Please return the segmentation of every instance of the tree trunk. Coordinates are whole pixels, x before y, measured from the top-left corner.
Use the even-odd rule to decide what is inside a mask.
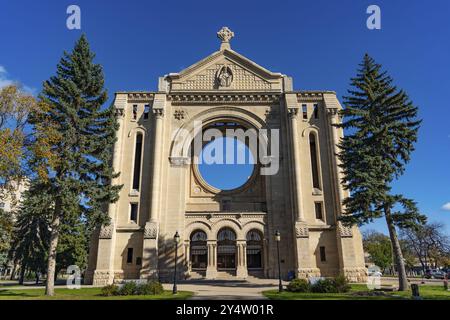
[[[408,289],[408,284],[404,261],[403,256],[398,238],[394,223],[391,216],[391,208],[386,206],[385,211],[385,216],[389,232],[393,250],[394,259],[396,267],[398,273],[399,285],[399,291],[404,291]]]
[[[26,270],[25,271],[25,266],[23,266],[20,271],[19,282],[20,285],[23,285],[24,283],[25,274]]]
[[[55,213],[53,219],[51,223],[51,233],[49,249],[48,261],[47,270],[46,291],[46,295],[50,296],[54,295],[55,271],[56,267],[56,258],[58,241],[59,237],[60,213],[60,205],[58,205],[59,201],[57,201],[55,207]]]
[[[12,272],[11,270],[10,280],[14,280],[17,267],[17,262],[14,262]]]

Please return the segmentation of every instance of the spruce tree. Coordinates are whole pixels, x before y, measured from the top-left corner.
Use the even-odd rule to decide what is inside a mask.
[[[112,150],[118,125],[115,118],[113,106],[103,107],[107,99],[107,93],[105,89],[102,67],[94,62],[94,55],[91,51],[86,37],[82,34],[71,53],[65,52],[57,67],[56,75],[44,82],[43,89],[39,97],[41,109],[29,116],[35,128],[36,142],[33,146],[35,157],[33,165],[40,178],[48,184],[54,201],[54,208],[50,221],[51,234],[49,244],[46,295],[54,295],[54,281],[56,265],[57,247],[63,221],[80,218],[85,220],[90,230],[110,221],[106,211],[107,204],[117,200],[120,186],[111,186],[111,180],[118,175],[112,169]]]
[[[421,121],[417,119],[418,109],[410,100],[407,94],[393,85],[393,79],[366,53],[355,78],[351,79],[351,88],[344,100],[345,107],[342,111],[343,122],[340,126],[347,130],[348,134],[341,140],[339,157],[343,171],[343,186],[350,191],[350,196],[344,200],[345,213],[341,219],[345,224],[363,224],[370,223],[375,219],[385,217],[393,250],[394,258],[399,277],[399,290],[407,290],[407,280],[403,256],[397,234],[396,228],[410,228],[425,222],[425,217],[419,214],[415,202],[399,194],[392,194],[391,189],[392,182],[402,175],[413,151]]]

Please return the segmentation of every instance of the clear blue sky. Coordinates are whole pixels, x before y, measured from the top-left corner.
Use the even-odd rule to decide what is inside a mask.
[[[450,110],[447,97],[450,90],[450,1],[408,1],[404,0],[374,1],[333,0],[297,1],[210,1],[105,1],[22,1],[2,1],[0,8],[1,47],[0,54],[0,84],[10,80],[19,81],[36,92],[40,90],[42,81],[52,75],[63,50],[70,50],[81,32],[66,29],[66,7],[71,4],[80,5],[82,12],[82,32],[86,33],[97,56],[97,62],[103,64],[110,98],[115,91],[128,90],[156,90],[158,77],[170,72],[177,72],[218,49],[219,43],[214,34],[223,26],[229,26],[236,35],[231,45],[234,49],[272,71],[286,73],[293,77],[295,89],[321,89],[334,90],[341,96],[346,93],[350,77],[354,75],[356,67],[366,51],[388,70],[399,86],[405,89],[420,108],[420,116],[424,119],[420,134],[420,141],[405,174],[395,185],[395,190],[418,201],[421,210],[429,216],[430,221],[443,221],[450,232],[450,211],[443,211],[442,206],[450,201]],[[382,14],[382,29],[371,31],[366,28],[366,8],[371,4],[380,5]],[[382,221],[368,227],[384,230]]]

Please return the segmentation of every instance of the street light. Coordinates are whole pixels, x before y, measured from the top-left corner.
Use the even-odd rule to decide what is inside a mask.
[[[178,254],[177,256],[178,250],[178,245],[180,241],[180,236],[178,232],[177,230],[174,236],[175,246],[175,258],[174,275],[173,294],[177,294],[177,264]]]
[[[281,239],[281,235],[279,231],[277,230],[276,229],[275,236],[275,240],[277,243],[277,248],[278,262],[278,266],[279,284],[279,292],[282,292],[283,290],[281,275],[280,255],[279,248],[279,243]]]

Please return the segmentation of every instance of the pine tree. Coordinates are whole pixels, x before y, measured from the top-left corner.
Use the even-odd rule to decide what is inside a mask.
[[[419,214],[415,202],[400,195],[391,193],[391,183],[402,175],[413,151],[421,121],[417,119],[418,108],[413,105],[408,96],[403,90],[398,90],[393,84],[393,79],[370,57],[366,54],[355,78],[350,79],[352,88],[348,92],[348,96],[344,98],[345,107],[342,112],[344,120],[340,126],[347,130],[348,134],[341,140],[339,157],[343,171],[343,186],[350,191],[350,196],[344,200],[345,214],[341,220],[346,224],[364,224],[369,223],[378,218],[385,217],[393,250],[395,262],[399,276],[399,290],[407,290],[407,281],[403,257],[397,234],[396,228],[408,228],[425,222],[425,217]]]
[[[120,186],[111,186],[111,180],[118,175],[113,172],[111,165],[112,150],[118,125],[115,118],[113,106],[106,108],[102,107],[107,100],[107,94],[104,88],[103,68],[93,62],[94,56],[90,49],[86,37],[82,35],[71,53],[65,52],[57,67],[57,74],[44,83],[43,92],[39,95],[41,110],[30,115],[30,121],[35,127],[36,142],[33,146],[35,157],[32,163],[40,178],[48,183],[54,202],[54,208],[50,223],[51,233],[48,258],[46,294],[53,296],[57,249],[62,222],[72,219],[84,218],[90,230],[109,221],[105,208],[107,204],[117,200]]]

